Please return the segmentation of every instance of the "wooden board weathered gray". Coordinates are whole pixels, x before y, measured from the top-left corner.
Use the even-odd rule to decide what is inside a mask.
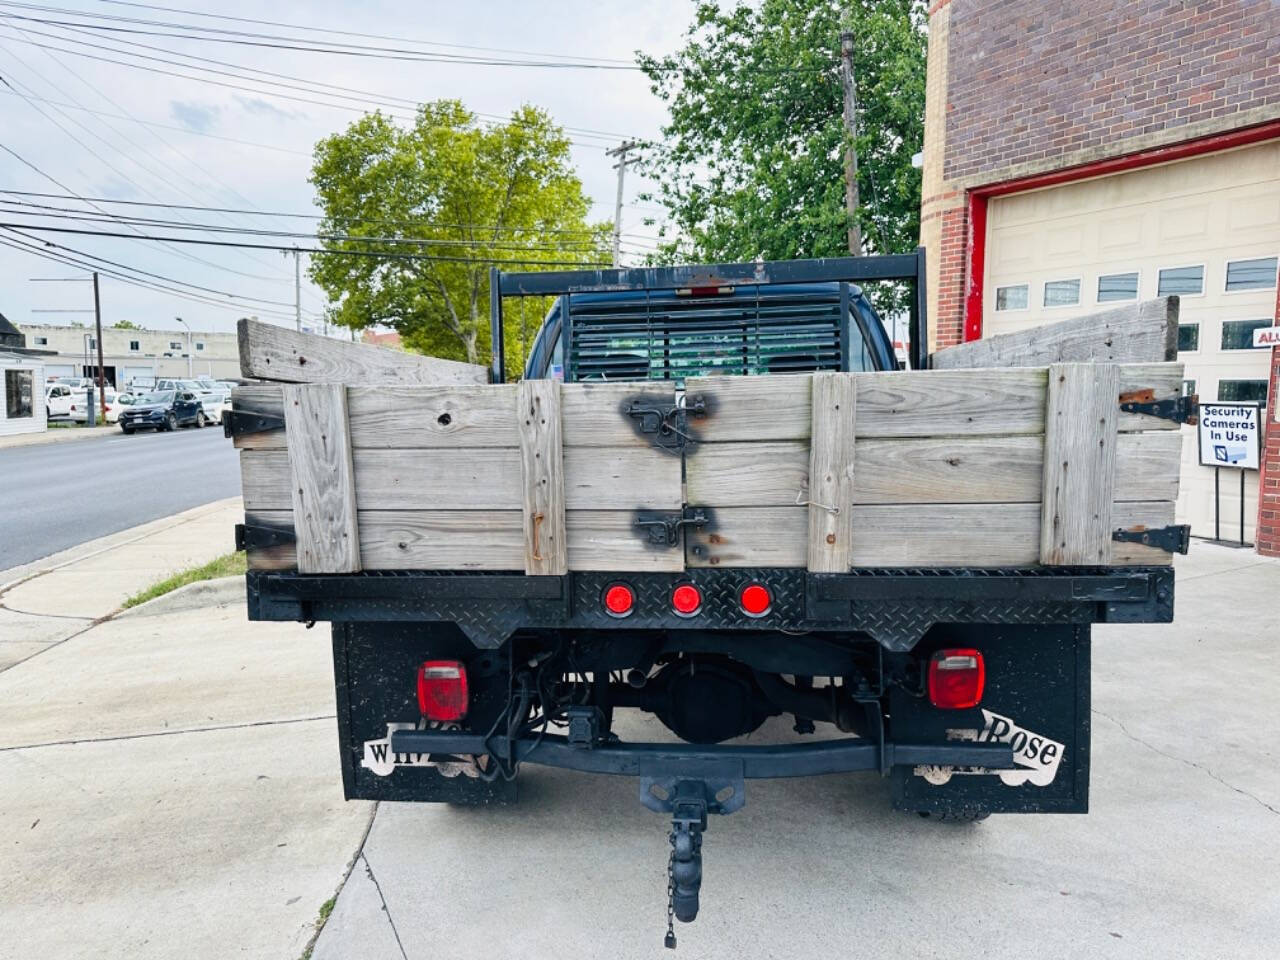
[[[568,569],[567,533],[565,515],[565,481],[561,424],[560,383],[548,380],[527,380],[519,383],[515,413],[519,433],[523,496],[524,570],[529,575],[564,575]]]
[[[295,383],[334,382],[383,385],[404,384],[488,384],[489,373],[486,367],[304,333],[243,317],[238,323],[238,333],[241,374],[246,377]]]
[[[1116,460],[1119,378],[1117,366],[1109,363],[1062,363],[1049,366],[1041,527],[1040,562],[1047,565],[1087,565],[1111,563],[1111,509]]]
[[[851,506],[855,487],[855,438],[856,382],[852,375],[841,373],[819,373],[812,377],[812,421],[810,449],[808,504],[807,569],[812,572],[845,572],[849,569],[854,535]]]
[[[1094,362],[1145,363],[1177,360],[1179,301],[1175,295],[1125,305],[1012,333],[998,335],[943,349],[932,355],[931,365],[937,369],[1043,366],[1063,362]]]
[[[346,389],[340,384],[303,384],[285,386],[283,397],[298,569],[304,573],[351,573],[361,570],[354,471],[347,425]]]

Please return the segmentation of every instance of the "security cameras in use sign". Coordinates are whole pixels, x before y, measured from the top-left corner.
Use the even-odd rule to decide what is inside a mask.
[[[1260,465],[1261,438],[1260,421],[1260,404],[1240,402],[1222,403],[1203,403],[1199,404],[1199,423],[1198,427],[1200,464],[1208,466],[1258,470]]]

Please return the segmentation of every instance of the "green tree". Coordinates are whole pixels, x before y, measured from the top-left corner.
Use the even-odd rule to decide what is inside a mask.
[[[406,347],[439,356],[486,363],[489,355],[489,267],[494,263],[506,270],[557,269],[602,261],[610,224],[588,225],[589,202],[570,163],[570,142],[544,111],[526,105],[513,113],[509,122],[486,127],[458,101],[443,100],[421,106],[412,127],[400,127],[379,112],[367,115],[316,145],[311,180],[325,215],[318,232],[328,253],[313,255],[308,274],[330,296],[329,320],[355,330],[378,324],[396,328]],[[509,373],[518,371],[518,343],[531,339],[531,305],[506,311]]]
[[[758,5],[734,3],[728,10],[715,0],[699,2],[681,50],[664,57],[638,56],[655,94],[669,106],[662,143],[650,145],[643,163],[659,185],[652,197],[668,208],[670,220],[659,255],[661,259],[737,260],[817,257],[847,254],[848,219],[844,204],[842,88],[839,75],[839,34],[846,29],[855,36],[854,69],[859,110],[856,124],[860,204],[857,215],[867,253],[907,252],[918,246],[921,175],[910,160],[922,147],[925,76],[925,4],[920,0],[764,0]]]
[[[145,328],[127,319],[116,320],[111,326],[111,329],[126,330],[141,330]]]

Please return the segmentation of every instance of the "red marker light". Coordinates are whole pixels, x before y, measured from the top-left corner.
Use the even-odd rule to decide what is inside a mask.
[[[418,670],[417,683],[418,700],[422,714],[430,720],[441,722],[453,722],[464,718],[468,709],[468,683],[465,665],[459,661],[425,661]]]
[[[692,584],[680,584],[673,590],[671,600],[672,605],[677,614],[684,616],[691,616],[698,612],[702,603],[702,596],[698,588]]]
[[[768,590],[762,584],[752,583],[742,589],[739,595],[740,608],[749,616],[756,617],[762,616],[769,612],[771,605],[771,596]]]
[[[635,599],[634,592],[628,585],[618,583],[608,587],[604,596],[604,602],[607,612],[614,617],[625,617],[633,611]]]
[[[965,709],[977,706],[981,701],[985,684],[985,664],[982,652],[971,648],[954,648],[937,651],[930,660],[928,674],[928,692],[931,703],[936,707],[944,709]]]

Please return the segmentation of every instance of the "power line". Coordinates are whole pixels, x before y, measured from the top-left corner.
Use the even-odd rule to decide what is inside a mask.
[[[87,198],[74,194],[61,194],[0,188],[0,194],[63,200],[77,200],[94,203],[155,208],[250,214],[282,218],[294,218],[318,220],[326,219],[326,215],[311,213],[254,210],[241,208],[217,207],[120,199],[100,197]],[[402,226],[420,228],[499,230],[510,232],[520,232],[536,228],[493,224],[455,223],[443,223],[356,217],[335,217],[343,222]],[[546,233],[594,236],[595,232],[589,229],[577,229],[537,228],[537,232]],[[624,236],[641,237],[646,235],[623,233]]]
[[[456,257],[439,255],[301,247],[182,237],[171,237],[111,231],[98,231],[79,228],[46,226],[26,223],[0,222],[0,228],[16,228],[35,231],[175,243],[243,249],[254,249],[352,256],[475,264],[545,266],[606,267],[607,263],[597,262],[479,257]]]

